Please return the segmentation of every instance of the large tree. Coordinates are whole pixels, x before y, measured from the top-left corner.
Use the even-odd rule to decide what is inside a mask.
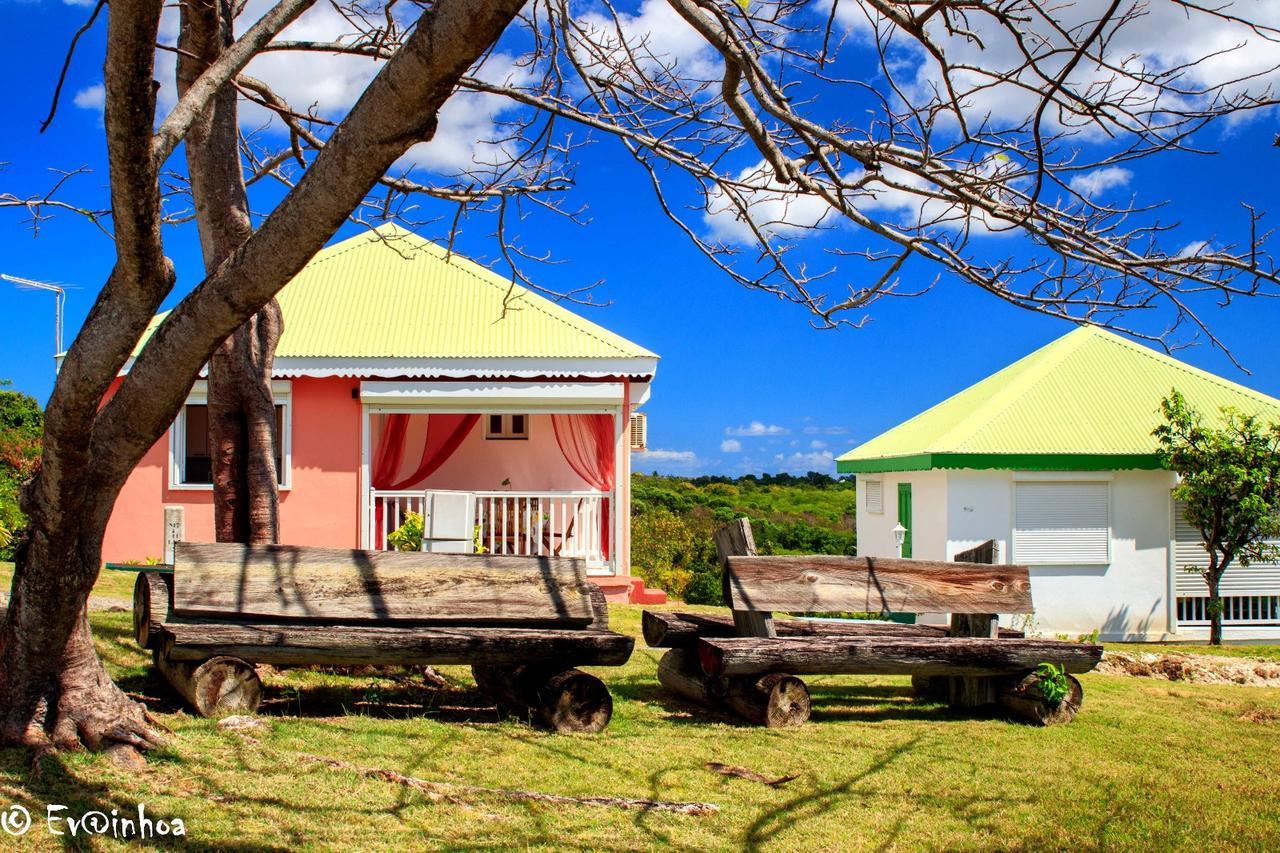
[[[565,199],[584,138],[613,140],[651,182],[658,209],[731,280],[799,304],[822,326],[859,323],[875,300],[921,289],[900,287],[902,277],[967,283],[1031,311],[1123,328],[1126,311],[1164,306],[1164,319],[1214,337],[1198,312],[1206,303],[1271,290],[1277,281],[1253,211],[1242,212],[1238,238],[1164,245],[1166,226],[1146,205],[1113,202],[1100,192],[1133,160],[1191,148],[1192,135],[1214,120],[1265,105],[1270,66],[1238,61],[1277,37],[1273,11],[1249,4],[1258,18],[1185,0],[1044,3],[1039,0],[646,0],[630,8],[564,0],[429,0],[317,5],[312,0],[180,1],[177,40],[161,38],[161,0],[111,0],[103,76],[110,204],[101,210],[64,200],[68,184],[34,197],[0,196],[38,221],[65,208],[87,212],[113,233],[116,262],[66,357],[47,408],[42,466],[23,494],[30,523],[0,638],[0,739],[42,747],[150,747],[158,741],[142,710],[111,683],[93,649],[84,606],[99,569],[103,531],[120,487],[146,450],[164,434],[204,364],[228,419],[215,418],[222,495],[219,536],[263,539],[275,536],[273,485],[267,476],[269,363],[280,320],[272,298],[348,218],[443,215],[446,231],[482,215],[494,222],[494,254],[517,280],[527,259],[512,226],[531,210],[577,216]],[[176,285],[163,242],[176,194],[189,194],[204,253],[205,274],[153,333],[112,395],[108,393],[157,308]],[[293,102],[267,72],[318,58],[368,64],[343,80],[359,94],[339,110]],[[496,120],[469,160],[448,169],[425,141],[477,105]],[[1145,27],[1177,25],[1227,34],[1197,53],[1140,37]],[[163,117],[157,92],[157,47],[165,63],[176,55],[177,92]],[[305,26],[306,39],[281,33],[299,16],[323,13],[338,27]],[[185,170],[173,161],[185,142]],[[255,118],[240,122],[237,103]]]

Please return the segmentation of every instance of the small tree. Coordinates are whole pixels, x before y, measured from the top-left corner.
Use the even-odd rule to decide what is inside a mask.
[[[1210,563],[1202,573],[1209,591],[1210,644],[1221,645],[1223,606],[1219,592],[1222,576],[1234,562],[1246,567],[1254,562],[1275,558],[1276,548],[1266,541],[1280,534],[1280,424],[1262,424],[1258,418],[1224,406],[1221,425],[1209,427],[1176,389],[1160,404],[1166,421],[1154,429],[1162,464],[1181,478],[1172,495],[1185,504],[1185,520],[1199,531]]]

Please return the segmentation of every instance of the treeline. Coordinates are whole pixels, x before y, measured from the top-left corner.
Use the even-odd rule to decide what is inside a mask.
[[[710,476],[691,478],[635,474],[632,480],[632,571],[651,585],[693,603],[720,603],[721,597],[713,530],[734,518],[744,516],[751,520],[758,551],[763,554],[812,553],[854,555],[856,548],[854,483],[850,480],[838,479],[815,471],[805,475],[778,474],[749,475],[737,478]]]

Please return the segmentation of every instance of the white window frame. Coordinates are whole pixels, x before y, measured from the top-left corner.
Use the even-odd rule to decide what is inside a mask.
[[[866,511],[871,514],[884,514],[884,480],[878,479],[865,480],[864,504]],[[877,499],[873,504],[872,497],[872,488],[873,484],[876,488],[876,495]]]
[[[168,489],[175,491],[212,491],[212,484],[184,483],[185,463],[186,407],[190,405],[208,405],[207,381],[199,380],[194,385],[169,431],[168,452]],[[274,403],[283,407],[282,417],[281,453],[282,457],[280,491],[289,491],[292,486],[291,467],[292,403],[291,382],[287,380],[272,380],[272,390]]]
[[[485,428],[484,439],[489,440],[529,440],[531,415],[523,412],[503,414],[494,412],[483,415]],[[524,429],[522,433],[515,433],[512,426],[513,417],[518,415],[523,417]],[[499,417],[501,421],[501,429],[498,433],[491,430],[491,417]]]
[[[1019,472],[1013,477],[1010,512],[1011,516],[1011,556],[1013,564],[1049,566],[1108,566],[1112,563],[1114,534],[1112,477],[1109,473],[1053,472]],[[1035,485],[1079,486],[1084,485],[1104,487],[1106,503],[1105,555],[1102,559],[1073,557],[1049,560],[1041,559],[1028,559],[1019,548],[1018,487]]]

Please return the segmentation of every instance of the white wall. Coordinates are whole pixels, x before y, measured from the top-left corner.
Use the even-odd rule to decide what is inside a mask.
[[[1066,634],[1072,637],[1097,631],[1102,639],[1158,639],[1168,635],[1170,622],[1168,552],[1171,524],[1169,491],[1173,485],[1173,475],[1162,471],[1121,471],[1104,474],[1111,478],[1111,562],[1107,565],[1074,565],[1034,566],[1030,569],[1035,612],[1033,630],[1045,635]],[[1003,562],[1017,561],[1011,550],[1014,472],[982,470],[937,471],[879,475],[885,482],[885,515],[867,515],[863,495],[859,495],[857,524],[860,555],[889,556],[895,553],[890,531],[896,520],[896,482],[906,478],[916,482],[914,505],[915,525],[920,536],[914,557],[944,559],[989,539],[997,539]],[[859,480],[878,475],[860,475]],[[945,529],[945,539],[936,533]]]
[[[898,483],[908,482],[912,484],[912,535],[913,557],[921,559],[945,559],[947,544],[947,495],[946,472],[938,470],[911,472],[857,475],[858,488],[856,522],[859,555],[884,556],[896,556],[896,544],[892,531],[897,522]],[[870,479],[879,479],[883,484],[883,514],[867,513],[865,503],[866,491],[861,484]]]

